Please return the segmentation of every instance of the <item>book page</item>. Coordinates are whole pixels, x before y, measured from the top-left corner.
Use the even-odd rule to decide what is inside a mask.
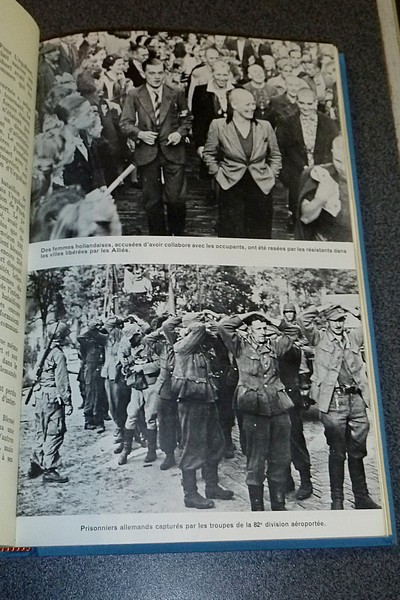
[[[34,375],[37,363],[44,366],[29,405],[23,404],[17,510],[17,545],[96,545],[231,541],[258,542],[384,538],[391,534],[379,405],[364,285],[338,51],[329,44],[192,33],[131,31],[115,34],[96,32],[45,41],[40,47],[35,148],[35,186],[33,190],[28,275],[25,370]]]
[[[0,33],[0,382],[0,504],[2,517],[0,524],[0,544],[5,545],[15,544],[15,508],[18,455],[20,407],[20,394],[22,378],[23,340],[25,309],[26,266],[32,162],[37,62],[37,51],[39,40],[38,28],[30,16],[13,0],[3,0],[1,8]]]

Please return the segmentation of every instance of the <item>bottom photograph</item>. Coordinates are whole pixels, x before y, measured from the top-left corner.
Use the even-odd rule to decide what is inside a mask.
[[[200,513],[259,511],[299,511],[379,509],[382,501],[377,436],[366,363],[356,274],[355,270],[239,267],[226,266],[121,264],[117,265],[81,266],[39,271],[29,273],[26,328],[17,515],[21,517],[153,513]]]

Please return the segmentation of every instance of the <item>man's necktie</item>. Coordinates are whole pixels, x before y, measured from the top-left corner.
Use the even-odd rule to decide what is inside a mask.
[[[159,125],[160,113],[160,108],[161,104],[160,99],[160,92],[154,92],[154,109],[156,124]]]

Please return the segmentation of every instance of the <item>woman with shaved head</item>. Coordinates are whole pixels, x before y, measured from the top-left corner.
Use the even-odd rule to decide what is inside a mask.
[[[272,215],[273,211],[271,192],[281,166],[281,157],[273,129],[269,122],[255,119],[256,103],[253,96],[249,91],[237,88],[230,91],[228,96],[229,110],[227,119],[216,119],[212,121],[203,153],[203,159],[211,174],[215,176],[219,191],[219,213],[218,234],[222,237],[257,238],[270,238],[272,231]]]

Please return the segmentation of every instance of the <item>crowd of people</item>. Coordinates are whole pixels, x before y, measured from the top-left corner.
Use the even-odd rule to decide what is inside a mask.
[[[219,215],[216,234],[223,237],[269,238],[272,234],[274,191],[278,185],[288,196],[288,227],[298,239],[337,241],[351,241],[351,233],[345,157],[340,132],[335,52],[331,45],[287,42],[220,35],[181,34],[162,32],[122,32],[113,34],[92,32],[82,36],[73,35],[43,43],[40,50],[32,205],[31,241],[94,235],[120,235],[123,229],[110,187],[127,165],[133,163],[136,168],[124,181],[125,191],[131,186],[140,188],[150,235],[181,235],[185,234],[188,154],[197,155],[197,163],[191,159],[190,166],[203,181],[207,206],[217,203]]]
[[[337,304],[306,308],[300,315],[293,301],[283,305],[282,317],[274,318],[260,311],[225,316],[206,309],[196,313],[165,314],[148,323],[133,313],[123,317],[111,314],[104,320],[94,318],[76,339],[81,361],[79,380],[85,429],[105,432],[105,419],[115,424],[114,450],[121,468],[128,468],[133,445],[147,447],[144,463],[154,463],[158,457],[158,447],[165,454],[159,468],[165,472],[174,467],[179,456],[184,507],[211,510],[217,501],[230,501],[235,493],[220,484],[219,464],[234,457],[239,450],[232,442],[232,428],[238,423],[241,451],[246,457],[246,482],[252,511],[264,511],[264,480],[268,485],[271,511],[285,511],[285,495],[294,490],[291,465],[299,472],[301,484],[296,493],[297,500],[305,500],[313,494],[312,474],[317,467],[312,465],[303,429],[303,411],[316,403],[329,448],[329,473],[332,511],[344,508],[344,473],[346,458],[357,510],[380,508],[369,495],[364,468],[364,459],[367,453],[369,389],[362,351],[362,327],[348,329],[345,324],[347,311]],[[45,483],[66,484],[69,478],[60,471],[60,451],[66,430],[65,419],[78,403],[72,398],[64,346],[71,343],[68,324],[58,321],[48,326],[46,347],[38,363],[35,389],[36,436],[28,476],[33,479],[41,475]],[[205,483],[204,495],[199,492],[197,476],[200,469]]]

